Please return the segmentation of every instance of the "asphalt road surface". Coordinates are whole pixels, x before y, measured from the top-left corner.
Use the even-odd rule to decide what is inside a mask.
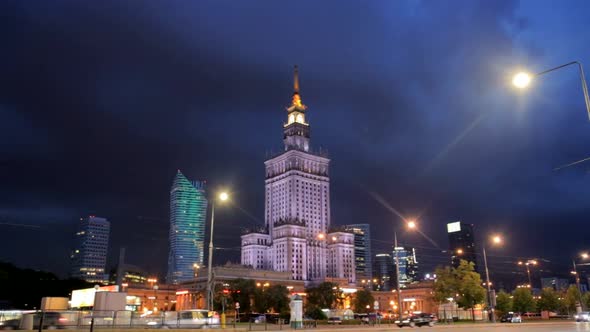
[[[410,328],[410,327],[399,328],[393,325],[389,326],[385,325],[368,327],[366,326],[347,326],[319,327],[316,329],[303,330],[305,331],[324,332],[342,332],[363,331],[372,332],[399,331],[442,332],[458,331],[459,332],[519,332],[523,331],[530,332],[579,332],[586,331],[590,332],[590,323],[578,323],[571,321],[565,321],[563,322],[544,322],[538,323],[534,322],[518,324],[501,323],[493,324],[466,324],[444,325],[437,325],[433,327]],[[273,331],[270,327],[267,331]]]

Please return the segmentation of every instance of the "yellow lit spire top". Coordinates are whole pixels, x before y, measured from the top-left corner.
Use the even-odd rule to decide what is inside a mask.
[[[298,67],[299,66],[295,65],[294,70],[294,92],[293,94],[291,107],[289,109],[295,108],[301,110],[305,110],[306,106],[302,104],[301,98],[299,94],[299,82]]]

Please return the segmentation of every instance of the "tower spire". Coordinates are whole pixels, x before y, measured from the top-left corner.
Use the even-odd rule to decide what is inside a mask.
[[[298,67],[296,64],[294,67],[294,93],[299,93],[299,80]]]
[[[294,108],[302,110],[305,110],[305,105],[303,105],[299,92],[299,78],[298,67],[296,64],[294,67],[294,84],[293,82],[294,91],[292,99],[291,107],[288,109]]]

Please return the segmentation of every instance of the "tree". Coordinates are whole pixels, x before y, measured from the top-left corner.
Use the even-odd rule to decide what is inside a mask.
[[[240,303],[240,312],[251,312],[251,299],[254,298],[256,290],[256,285],[254,280],[248,279],[236,279],[229,282],[230,286],[230,291],[232,303]]]
[[[355,312],[358,313],[366,313],[370,311],[367,309],[367,305],[372,306],[374,301],[374,298],[370,291],[365,289],[363,289],[356,292],[355,297],[353,301],[353,307]]]
[[[530,312],[535,310],[535,302],[531,292],[529,288],[517,288],[513,293],[513,311],[523,313]]]
[[[456,291],[456,281],[451,268],[447,266],[448,267],[439,267],[435,270],[436,278],[433,289],[433,300],[440,305],[447,302],[449,298],[451,298],[455,295]]]
[[[576,304],[579,302],[580,296],[579,290],[576,285],[570,285],[567,290],[565,294],[563,303],[568,312],[575,312],[576,308]]]
[[[266,298],[266,302],[269,308],[274,312],[283,315],[289,314],[290,310],[289,305],[290,301],[289,296],[289,290],[285,286],[281,285],[273,285],[264,291]]]
[[[498,315],[502,315],[512,311],[513,303],[511,296],[507,293],[503,291],[500,291],[497,295],[496,300],[496,304],[495,308],[496,308]]]
[[[544,288],[541,292],[540,297],[537,303],[538,310],[543,311],[549,311],[556,312],[560,305],[559,297],[553,288]]]
[[[338,293],[334,290],[337,289],[337,284],[329,282],[323,282],[317,286],[306,289],[307,297],[307,302],[308,306],[312,307],[316,307],[322,309],[329,309],[333,308],[337,300]]]
[[[474,263],[461,260],[460,265],[455,269],[453,269],[453,274],[455,278],[457,293],[459,296],[456,301],[460,307],[466,310],[471,309],[473,321],[475,320],[474,309],[477,304],[483,303],[486,297],[486,290],[482,287],[482,283],[480,275],[474,271]]]

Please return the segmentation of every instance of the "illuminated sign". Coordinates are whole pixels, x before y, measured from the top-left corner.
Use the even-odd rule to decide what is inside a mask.
[[[177,290],[176,295],[182,295],[187,294],[190,292],[187,290],[181,290],[179,291],[178,292]]]
[[[71,299],[70,304],[71,308],[94,307],[94,301],[96,290],[93,288],[89,288],[85,289],[73,290]],[[99,287],[98,290],[100,292],[118,292],[118,285],[107,286]]]
[[[447,229],[448,233],[458,232],[461,231],[461,224],[458,220],[458,222],[448,223],[447,225]]]

